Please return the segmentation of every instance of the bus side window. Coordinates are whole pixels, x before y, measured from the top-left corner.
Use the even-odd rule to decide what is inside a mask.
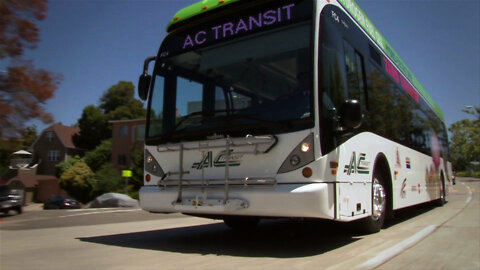
[[[344,39],[344,52],[347,78],[348,90],[348,94],[350,99],[355,99],[359,101],[362,106],[362,110],[367,110],[367,104],[365,96],[365,79],[364,64],[362,56],[347,42]]]

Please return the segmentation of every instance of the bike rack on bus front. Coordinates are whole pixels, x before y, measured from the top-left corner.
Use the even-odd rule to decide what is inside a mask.
[[[167,172],[162,180],[159,181],[158,185],[163,188],[170,186],[178,186],[178,192],[177,199],[172,204],[179,211],[197,209],[204,207],[208,207],[209,211],[216,211],[235,210],[248,208],[248,202],[241,199],[230,199],[230,185],[241,185],[246,187],[253,186],[276,186],[276,178],[260,178],[256,177],[230,178],[230,169],[231,149],[234,147],[246,149],[241,151],[235,152],[235,154],[248,154],[257,155],[267,153],[277,142],[276,136],[256,136],[248,135],[243,138],[230,138],[228,135],[226,138],[195,142],[186,142],[158,147],[158,152],[174,152],[179,151],[179,172]],[[183,170],[184,162],[184,150],[191,150],[214,149],[216,148],[225,148],[225,175],[224,179],[197,179],[199,180],[184,179],[184,175],[191,173]],[[215,188],[223,184],[224,191],[224,197],[220,199],[215,199],[183,198],[183,192],[184,186],[194,186]],[[169,177],[178,175],[178,179],[172,179]]]

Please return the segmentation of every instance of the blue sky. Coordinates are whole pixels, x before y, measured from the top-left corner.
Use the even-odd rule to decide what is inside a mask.
[[[36,49],[28,52],[26,58],[33,60],[36,67],[61,74],[63,78],[54,97],[45,104],[46,110],[53,114],[55,121],[68,125],[74,125],[80,117],[84,107],[91,104],[98,105],[99,99],[108,88],[120,81],[131,81],[136,85],[146,57],[156,54],[159,46],[166,33],[166,26],[177,10],[197,1],[191,0],[50,0],[47,19],[39,23],[41,39]],[[469,116],[461,111],[467,105],[480,106],[480,0],[356,0],[384,36],[395,49],[444,112],[447,126]],[[40,131],[46,127],[43,123],[34,122]]]

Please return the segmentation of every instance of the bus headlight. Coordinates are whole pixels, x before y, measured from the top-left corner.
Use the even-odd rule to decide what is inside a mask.
[[[163,177],[164,174],[163,170],[159,164],[155,159],[151,153],[147,150],[145,150],[145,158],[144,167],[145,173],[160,177]]]
[[[304,166],[314,161],[314,153],[313,149],[314,137],[313,132],[298,144],[285,160],[280,168],[277,173],[284,173],[289,172]]]

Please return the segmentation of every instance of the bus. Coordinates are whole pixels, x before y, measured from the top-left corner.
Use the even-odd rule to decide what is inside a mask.
[[[448,140],[442,111],[354,0],[280,0],[272,1],[226,0],[204,0],[178,11],[167,27],[168,33],[162,42],[157,55],[145,59],[143,74],[139,78],[138,94],[148,105],[145,146],[144,183],[139,192],[141,208],[152,213],[177,213],[222,220],[230,227],[236,229],[252,228],[263,218],[304,218],[327,219],[342,222],[357,221],[359,228],[368,233],[379,232],[386,218],[392,218],[394,210],[433,201],[443,206],[452,180],[448,164]],[[155,63],[151,76],[148,71],[150,62]]]

